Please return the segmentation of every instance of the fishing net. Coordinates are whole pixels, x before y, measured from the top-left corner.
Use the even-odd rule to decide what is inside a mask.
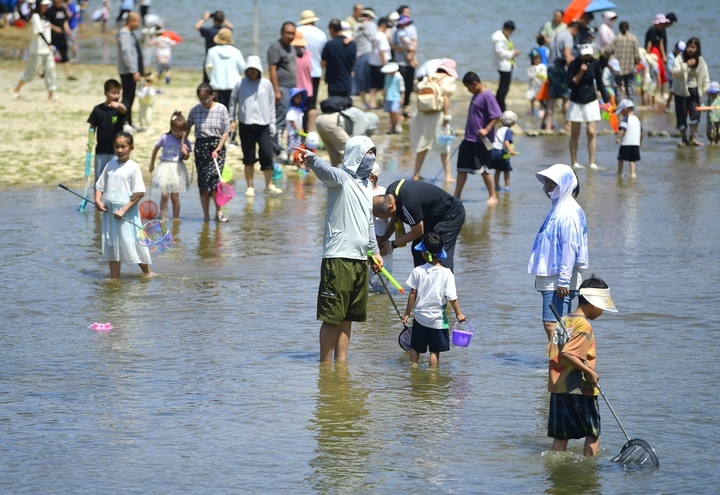
[[[160,254],[165,253],[171,250],[174,246],[175,242],[171,232],[168,232],[164,239],[163,239],[157,244],[149,247],[150,252]]]
[[[411,347],[411,331],[409,327],[405,326],[398,336],[398,343],[404,351],[410,351]]]
[[[641,439],[634,439],[627,442],[623,447],[620,453],[612,459],[612,462],[618,462],[624,464],[652,467],[659,468],[659,461],[653,448],[645,441]]]
[[[140,245],[148,247],[156,246],[163,242],[169,235],[171,235],[167,227],[166,223],[160,220],[151,220],[143,225],[137,233],[137,241]]]

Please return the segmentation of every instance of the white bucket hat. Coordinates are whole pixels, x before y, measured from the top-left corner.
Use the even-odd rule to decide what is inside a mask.
[[[584,297],[589,303],[598,308],[612,312],[618,312],[611,297],[609,289],[589,288],[580,288],[579,295]]]

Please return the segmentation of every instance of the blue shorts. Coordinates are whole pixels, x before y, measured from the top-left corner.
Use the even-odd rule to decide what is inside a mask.
[[[449,329],[436,329],[427,327],[420,324],[415,319],[413,321],[411,336],[411,348],[421,354],[428,351],[433,352],[442,352],[449,351],[450,348]]]
[[[385,101],[384,104],[384,111],[389,113],[393,112],[395,113],[399,113],[400,109],[400,102],[398,101]]]
[[[551,303],[562,317],[563,316],[570,313],[572,300],[577,296],[578,291],[574,290],[571,290],[568,296],[563,299],[558,298],[556,291],[540,291],[542,295],[542,308],[543,322],[557,322],[557,320],[549,307]]]

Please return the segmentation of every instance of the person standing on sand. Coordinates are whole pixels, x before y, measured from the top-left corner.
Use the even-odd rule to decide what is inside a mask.
[[[305,10],[301,12],[296,31],[302,33],[307,43],[306,48],[311,55],[312,66],[311,70],[312,86],[312,95],[308,97],[306,104],[307,110],[307,132],[315,131],[315,122],[317,115],[317,99],[319,91],[319,86],[322,76],[323,70],[321,62],[322,51],[327,41],[327,37],[324,31],[314,25],[319,20],[312,10]]]
[[[558,98],[562,100],[562,114],[566,114],[569,103],[570,91],[567,85],[566,74],[567,76],[567,68],[574,59],[573,51],[574,43],[574,36],[578,33],[579,27],[579,22],[573,21],[568,25],[566,29],[559,32],[552,40],[549,47],[548,61],[549,59],[548,73],[549,95],[550,98],[542,124],[543,128],[549,130],[553,129],[553,115],[555,104]],[[567,121],[565,127],[569,131],[569,124]]]
[[[122,101],[127,110],[125,120],[128,125],[133,127],[132,116],[132,107],[135,97],[137,84],[144,73],[144,67],[141,47],[133,32],[139,28],[141,24],[140,15],[136,12],[130,12],[127,17],[125,25],[120,30],[117,35],[118,53],[118,60],[117,64],[122,84]]]
[[[510,38],[515,29],[515,23],[512,21],[506,21],[501,29],[492,34],[493,49],[496,67],[500,77],[498,87],[496,94],[496,98],[502,112],[506,110],[505,100],[506,96],[509,91],[512,77],[512,73],[515,63],[515,57],[519,55],[521,51],[514,49],[514,45]]]
[[[51,31],[50,27],[50,23],[46,17],[46,13],[51,1],[49,0],[41,0],[39,4],[34,8],[30,20],[30,24],[32,31],[31,40],[28,53],[27,67],[20,80],[13,90],[13,98],[16,99],[20,98],[20,90],[25,83],[31,81],[41,67],[43,68],[45,82],[48,93],[48,99],[55,102],[54,92],[57,88],[56,83],[56,77],[55,62],[53,53],[54,49],[50,42]]]
[[[209,83],[209,77],[205,70],[205,65],[208,51],[217,44],[214,40],[220,30],[224,27],[233,30],[233,26],[230,22],[226,20],[223,11],[217,11],[211,13],[206,11],[201,19],[195,24],[195,28],[205,40],[205,59],[203,62],[203,83]],[[204,25],[211,17],[213,20],[213,25],[209,27],[205,27]]]

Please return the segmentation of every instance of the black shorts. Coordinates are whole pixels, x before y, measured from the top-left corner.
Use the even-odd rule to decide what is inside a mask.
[[[60,55],[59,60],[60,63],[65,63],[69,61],[68,54],[68,45],[65,36],[61,36],[52,40],[52,44],[54,45],[57,50],[58,54]]]
[[[640,161],[640,146],[620,146],[617,158],[618,160],[635,162]]]
[[[579,394],[557,393],[551,393],[548,424],[548,436],[557,439],[580,439],[588,436],[599,437],[601,432],[601,424],[597,396],[592,396]]]
[[[504,150],[493,149],[491,153],[492,160],[491,163],[491,168],[502,171],[508,171],[508,172],[513,170],[510,159],[509,157],[505,158],[505,154]]]
[[[483,142],[474,142],[463,140],[460,145],[458,153],[457,168],[457,172],[464,172],[474,174],[478,172],[483,173],[490,173],[491,168],[491,153],[484,144]]]
[[[411,336],[411,348],[417,352],[422,354],[428,351],[433,352],[442,352],[449,351],[450,348],[449,329],[436,329],[426,327],[420,324],[414,318],[413,322]]]

